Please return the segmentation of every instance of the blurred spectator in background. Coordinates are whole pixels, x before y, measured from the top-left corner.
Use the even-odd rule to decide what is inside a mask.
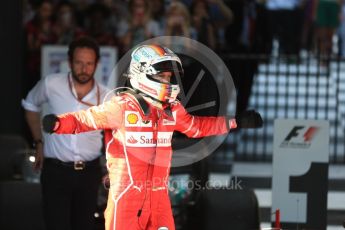
[[[171,3],[167,9],[165,14],[166,20],[165,30],[164,35],[166,36],[180,36],[190,38],[191,36],[191,23],[190,14],[187,7],[182,3],[177,1]],[[170,47],[177,53],[183,53],[182,51],[186,49],[190,46],[189,41],[185,40],[183,44],[171,43],[171,39],[168,37],[165,46]],[[184,64],[188,65],[188,61],[184,60]]]
[[[332,39],[336,29],[339,24],[340,12],[341,0],[316,0],[316,6],[315,17],[316,31],[315,38],[316,36],[317,47],[319,51],[321,56],[329,56],[332,52]],[[327,64],[325,59],[321,63],[322,65]]]
[[[227,3],[226,5],[224,0],[205,0],[209,21],[212,25],[214,31],[216,51],[221,50],[223,49],[226,44],[225,43],[225,27],[232,23],[233,19],[233,14],[232,10],[228,7],[228,3],[232,1],[226,1]],[[193,5],[200,0],[183,0],[182,2],[186,5],[191,9],[191,13],[194,7]]]
[[[54,44],[56,41],[56,37],[53,32],[53,23],[52,19],[53,15],[53,6],[51,2],[45,0],[40,2],[37,6],[35,15],[33,19],[28,22],[25,26],[26,42],[26,69],[24,78],[25,86],[24,93],[26,94],[30,88],[32,88],[41,77],[40,67],[41,69],[41,49],[42,45],[47,44]]]
[[[153,37],[161,35],[160,33],[159,24],[155,21],[152,18],[148,0],[129,0],[128,6],[129,12],[129,16],[127,19],[120,21],[118,27],[117,36],[121,45],[121,53],[123,54],[131,48],[144,41]]]
[[[315,8],[316,0],[305,0],[305,3],[303,15],[303,26],[301,38],[301,48],[305,49],[308,51],[313,51],[314,45],[314,39],[315,27],[314,22],[315,18]]]
[[[76,21],[79,27],[85,28],[84,22],[86,17],[88,17],[86,14],[86,10],[90,4],[94,3],[95,0],[71,0],[71,1],[75,6]]]
[[[222,0],[207,0],[207,1],[209,5],[209,15],[215,30],[216,36],[217,50],[222,50],[226,44],[225,37],[225,28],[233,22],[234,16],[232,11],[226,3]],[[232,1],[227,1],[230,2]]]
[[[252,50],[256,36],[254,35],[256,27],[257,12],[256,11],[256,4],[255,0],[234,0],[228,3],[233,12],[233,23],[232,23],[226,27],[226,31],[225,35],[227,43],[226,51],[234,52],[239,53],[243,52],[247,53],[250,50]]]
[[[100,2],[106,6],[109,10],[110,11],[110,15],[108,19],[107,20],[107,29],[108,31],[116,36],[118,29],[118,25],[120,21],[129,17],[129,13],[128,9],[127,4],[124,0],[100,0]]]
[[[190,27],[191,25],[190,14],[187,8],[183,3],[179,2],[172,2],[169,6],[166,12],[166,18],[165,33],[163,33],[167,36],[179,36],[190,37]]]
[[[216,48],[216,41],[215,30],[209,15],[209,8],[208,4],[206,0],[194,0],[191,6],[192,27],[191,38],[200,42],[207,46],[213,50],[217,49]]]
[[[273,39],[276,38],[279,43],[279,54],[289,54],[298,55],[299,53],[301,40],[302,18],[302,0],[266,0],[266,5],[268,12],[268,20],[271,33],[271,44],[273,43]]]
[[[264,54],[269,55],[271,54],[272,40],[270,34],[270,29],[268,25],[268,12],[266,6],[266,0],[249,0],[250,7],[252,10],[248,12],[250,16],[250,17],[249,21],[251,25],[250,27],[251,31],[250,36],[253,43],[252,47],[252,51],[259,54]]]
[[[217,22],[216,23],[223,27],[227,25],[232,22],[233,18],[233,13],[232,11],[225,2],[224,0],[207,0],[208,3],[210,7],[210,13],[213,20]],[[231,1],[227,1],[227,2],[231,2],[232,0]]]
[[[340,41],[339,42],[339,52],[340,56],[344,58],[345,56],[345,0],[342,0],[341,5],[341,10],[340,23],[338,33]]]
[[[165,18],[165,1],[163,0],[150,0],[149,2],[151,11],[152,19],[158,23],[159,25],[160,30],[160,34],[162,35],[164,34]]]
[[[88,36],[92,37],[93,38],[97,41],[99,45],[112,46],[116,46],[117,44],[115,36],[109,29],[108,25],[108,20],[110,16],[111,11],[108,7],[101,3],[94,3],[89,6],[86,10],[86,15],[88,16],[85,20],[85,28]]]
[[[263,48],[262,41],[260,34],[263,31],[258,31],[262,28],[256,26],[257,16],[257,4],[255,0],[234,0],[229,2],[229,7],[232,9],[234,17],[233,23],[227,26],[225,34],[226,42],[227,45],[225,51],[226,54],[251,54],[261,52]],[[257,70],[258,61],[255,59],[226,56],[223,59],[230,71],[237,91],[237,96],[236,113],[238,114],[246,110],[248,106],[254,76]]]
[[[30,20],[32,20],[35,15],[35,10],[34,12],[33,5],[32,6],[31,1],[27,0],[23,0],[23,23],[24,27]]]
[[[75,10],[73,4],[67,1],[62,1],[57,5],[56,10],[56,19],[54,25],[54,32],[57,38],[56,44],[63,44],[65,45],[68,44],[74,40],[75,39],[84,35],[86,34],[77,26],[77,25],[75,17]]]

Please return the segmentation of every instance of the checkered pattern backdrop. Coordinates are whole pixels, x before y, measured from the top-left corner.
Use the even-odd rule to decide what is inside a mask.
[[[345,60],[335,59],[331,60],[328,66],[321,65],[319,59],[309,56],[293,62],[289,62],[287,58],[281,57],[271,58],[268,64],[264,63],[259,64],[258,72],[254,78],[249,107],[258,111],[262,114],[264,121],[264,127],[257,130],[243,130],[229,135],[226,143],[226,147],[224,151],[216,153],[213,158],[215,162],[222,163],[227,162],[231,163],[234,156],[237,161],[271,161],[273,149],[273,122],[277,118],[313,119],[328,120],[330,123],[330,163],[341,163],[345,162],[345,146],[344,141],[345,113]]]

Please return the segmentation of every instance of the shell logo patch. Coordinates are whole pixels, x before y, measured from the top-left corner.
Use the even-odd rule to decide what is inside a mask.
[[[129,111],[125,111],[125,127],[152,127],[152,121],[150,120],[143,120],[139,112],[131,110]]]
[[[138,122],[138,118],[137,114],[131,113],[127,115],[127,118],[126,118],[129,124],[136,124]]]

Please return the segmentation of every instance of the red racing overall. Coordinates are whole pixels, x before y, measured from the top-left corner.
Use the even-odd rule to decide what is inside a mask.
[[[166,227],[170,230],[175,230],[167,186],[172,153],[171,146],[171,139],[174,131],[178,131],[190,137],[196,138],[205,136],[225,134],[229,131],[229,120],[225,117],[201,117],[189,115],[179,101],[170,104],[171,113],[147,103],[148,114],[144,112],[137,99],[132,94],[124,93],[99,106],[92,107],[87,110],[59,115],[60,126],[55,133],[64,134],[77,133],[100,129],[112,130],[112,135],[106,147],[107,166],[110,179],[110,188],[107,207],[105,212],[106,230],[119,230],[148,229],[156,230],[160,227]]]

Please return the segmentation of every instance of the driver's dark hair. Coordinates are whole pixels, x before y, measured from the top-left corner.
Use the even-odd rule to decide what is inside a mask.
[[[94,50],[94,51],[96,55],[96,61],[97,63],[100,57],[100,49],[98,44],[93,38],[85,36],[83,36],[73,41],[69,44],[68,53],[68,58],[70,62],[73,60],[73,55],[76,48],[88,48]]]

